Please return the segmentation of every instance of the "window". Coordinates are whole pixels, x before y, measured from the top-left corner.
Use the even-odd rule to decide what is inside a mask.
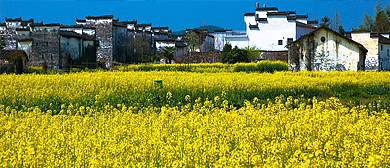
[[[387,49],[387,56],[390,56],[389,51],[389,49]]]
[[[383,51],[383,45],[381,45],[381,51]]]
[[[42,59],[43,61],[44,59],[44,54],[41,55]]]
[[[47,47],[49,44],[47,41],[46,43]]]
[[[287,42],[289,43],[293,42],[293,38],[287,38]]]
[[[321,37],[321,42],[325,42],[325,40],[326,40],[324,36]]]
[[[38,46],[38,42],[36,42],[36,46]]]
[[[278,40],[278,45],[283,45],[283,41],[282,40]]]

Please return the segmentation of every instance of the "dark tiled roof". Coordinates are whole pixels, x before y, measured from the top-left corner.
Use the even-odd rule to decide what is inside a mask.
[[[86,16],[86,19],[113,19],[113,15],[104,15],[102,16]]]
[[[6,23],[0,23],[0,26],[6,26]]]
[[[175,47],[187,47],[187,45],[182,41],[176,41],[175,43]]]
[[[67,37],[82,38],[82,35],[72,31],[60,31],[60,35],[66,37]]]
[[[297,21],[296,24],[297,27],[301,27],[308,28],[316,29],[317,28],[311,25],[307,24]]]
[[[267,12],[267,16],[280,16],[287,15],[290,13],[286,12]]]
[[[255,13],[245,13],[244,16],[255,16]]]
[[[83,25],[61,25],[60,28],[83,28]]]
[[[276,10],[277,12],[278,8],[279,7],[263,7],[259,8],[256,8],[256,11],[263,11]]]
[[[5,18],[6,22],[20,21],[22,21],[21,17],[19,18],[12,19],[10,18]]]
[[[26,28],[17,28],[16,31],[30,31],[30,29]]]
[[[307,21],[307,24],[318,24],[318,20],[313,20],[315,21]]]
[[[379,43],[386,44],[390,44],[390,39],[387,38],[381,35],[379,35]]]
[[[127,27],[127,24],[122,22],[113,22],[113,26],[120,27]]]
[[[367,32],[367,33],[372,31],[368,30],[362,29],[352,29],[351,33],[352,32],[357,32],[355,33],[362,32]]]
[[[60,24],[59,23],[47,24],[39,23],[38,23],[31,24],[31,27],[38,26],[48,26],[46,27],[55,26],[60,26]]]
[[[259,18],[255,21],[267,21],[267,18]]]
[[[258,28],[258,27],[257,23],[256,25],[249,25],[249,28]]]
[[[76,18],[76,22],[86,22],[86,20],[80,20]]]
[[[96,29],[96,27],[83,27],[83,29]]]
[[[93,41],[96,39],[95,36],[90,35],[83,33],[82,37],[83,37],[84,40]]]
[[[359,48],[363,50],[366,54],[368,50],[361,44],[351,39],[344,36],[329,28],[325,27],[321,27],[319,28],[318,29],[307,34],[300,37],[300,38],[293,42],[291,43],[295,43],[303,39],[304,38],[312,35],[318,31],[322,29],[324,29],[328,31],[332,32],[337,35],[359,46]]]
[[[145,24],[138,24],[134,26],[136,27],[141,27],[152,26],[152,23],[147,24],[143,23]]]
[[[306,18],[307,20],[308,16],[307,14],[305,15],[296,15],[296,17],[297,19],[302,18]]]

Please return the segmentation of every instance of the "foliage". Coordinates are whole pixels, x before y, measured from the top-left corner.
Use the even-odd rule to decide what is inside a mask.
[[[330,18],[326,16],[322,17],[324,18],[321,18],[320,22],[320,26],[323,27],[329,27],[331,23],[330,20]]]
[[[176,48],[174,47],[164,47],[160,52],[159,50],[159,55],[161,55],[161,57],[165,58],[166,62],[167,63],[171,64],[172,62],[173,59],[174,61],[174,53],[176,50]]]
[[[150,64],[136,65],[118,66],[113,68],[114,71],[183,71],[192,72],[207,73],[230,72],[267,72],[284,71],[288,70],[288,65],[286,62],[278,61],[272,61],[266,60],[256,63],[239,63],[233,64],[211,63],[185,64]]]
[[[261,53],[260,49],[255,46],[249,47],[251,46],[248,46],[244,48],[245,51],[246,49],[249,61],[254,62],[258,59],[257,58],[261,55]]]
[[[366,30],[376,31],[383,32],[390,31],[390,9],[388,3],[382,8],[382,4],[378,1],[375,6],[374,15],[376,16],[372,17],[370,16],[365,13],[364,16],[362,24],[358,26],[358,28]]]
[[[240,62],[249,62],[248,51],[244,49],[240,49],[236,46],[232,49],[230,48],[232,48],[230,44],[225,44],[225,45],[222,52],[221,59],[222,63],[231,63],[229,64]]]
[[[195,47],[200,45],[199,38],[195,32],[191,30],[192,31],[188,31],[184,36],[184,40],[188,42],[188,46],[190,47],[190,50],[191,52],[195,52]]]
[[[149,167],[310,167],[386,167],[390,162],[389,153],[390,149],[389,136],[390,121],[389,114],[385,110],[380,111],[368,110],[367,106],[361,106],[345,107],[337,98],[330,98],[320,102],[315,98],[308,100],[281,96],[262,105],[257,98],[244,102],[245,106],[238,109],[229,106],[228,100],[218,96],[201,103],[200,99],[192,100],[190,96],[186,95],[184,105],[172,107],[168,106],[144,108],[141,113],[133,113],[136,107],[123,104],[108,104],[100,109],[95,106],[83,106],[76,104],[61,107],[60,115],[52,115],[53,111],[43,111],[39,108],[29,108],[22,106],[15,109],[0,105],[0,154],[2,167]],[[172,94],[168,91],[166,98],[171,99]]]

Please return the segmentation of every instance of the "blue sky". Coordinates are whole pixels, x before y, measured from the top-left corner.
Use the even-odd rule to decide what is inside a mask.
[[[199,27],[199,25],[216,25],[226,29],[241,30],[245,30],[244,16],[244,12],[255,12],[255,3],[259,2],[261,7],[264,3],[268,6],[278,6],[280,11],[291,10],[296,10],[297,14],[309,14],[309,19],[311,20],[334,15],[337,9],[346,31],[350,31],[352,27],[356,28],[362,21],[364,13],[373,16],[376,0],[360,0],[356,1],[348,0],[341,0],[337,1],[331,0],[316,0],[312,1],[298,0],[286,0],[282,1],[266,0],[259,1],[247,0],[232,0],[228,1],[220,0],[209,1],[203,0],[194,1],[176,0],[153,0],[141,1],[137,0],[107,1],[97,1],[83,0],[65,1],[61,0],[53,1],[38,1],[0,0],[0,22],[5,23],[5,17],[12,18],[22,17],[25,20],[32,18],[37,22],[52,23],[60,23],[66,25],[74,25],[76,17],[82,19],[89,15],[95,16],[100,15],[113,15],[121,20],[138,20],[138,23],[148,23],[152,22],[153,26],[169,26],[171,30],[176,31],[190,28]],[[390,1],[379,1],[384,5]]]

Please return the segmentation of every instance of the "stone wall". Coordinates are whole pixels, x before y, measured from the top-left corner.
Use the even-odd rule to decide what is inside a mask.
[[[47,25],[33,26],[31,28],[31,38],[33,39],[32,44],[32,51],[31,56],[30,65],[37,66],[43,66],[46,61],[49,70],[50,69],[55,69],[60,68],[60,47],[59,28],[59,24],[55,24],[51,25]]]
[[[112,15],[110,16],[96,16],[98,17],[91,16],[87,16],[86,19],[86,26],[88,27],[92,27],[96,28],[96,37],[98,41],[97,57],[96,61],[104,62],[107,68],[109,68],[112,66],[113,56],[113,17]]]

